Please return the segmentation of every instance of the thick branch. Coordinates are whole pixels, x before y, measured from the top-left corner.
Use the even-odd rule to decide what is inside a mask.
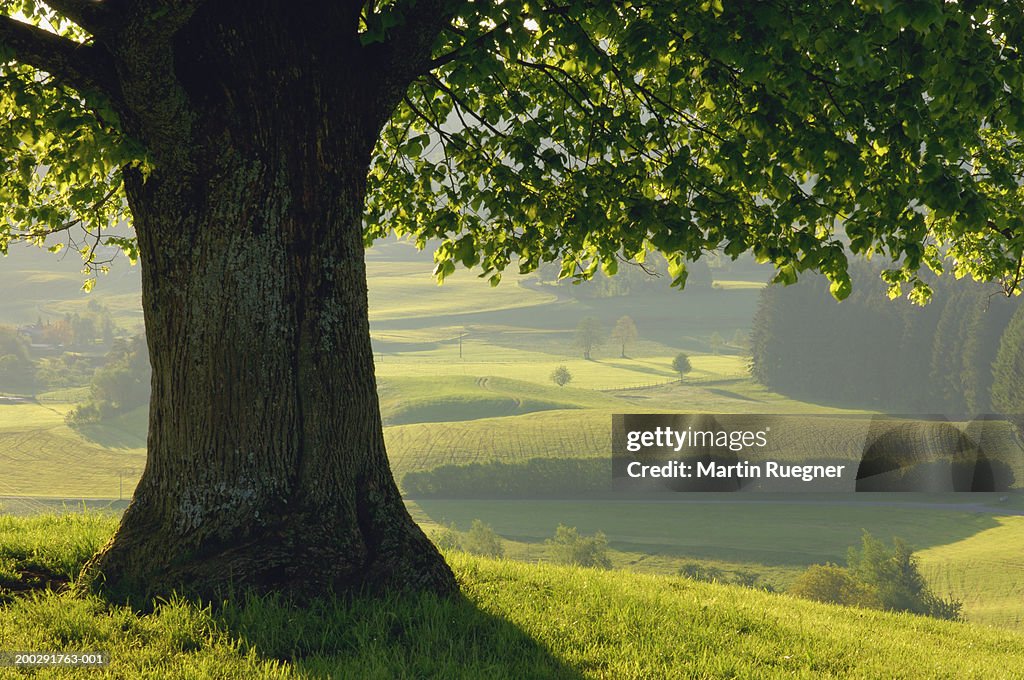
[[[391,47],[392,56],[391,67],[404,70],[409,80],[430,70],[433,46],[441,32],[451,21],[456,12],[455,3],[438,0],[421,0],[408,5],[403,17],[403,23],[394,29],[388,40]]]
[[[12,52],[16,61],[49,73],[59,80],[80,92],[98,89],[113,99],[117,92],[116,76],[110,57],[100,48],[75,42],[52,33],[6,16],[0,16],[0,47],[6,48]]]
[[[101,36],[110,32],[118,20],[118,16],[108,2],[101,0],[44,0],[45,4],[54,10],[95,36]]]

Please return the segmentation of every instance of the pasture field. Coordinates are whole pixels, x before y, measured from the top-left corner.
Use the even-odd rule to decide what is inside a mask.
[[[997,525],[957,541],[931,547],[917,553],[922,573],[932,587],[963,601],[965,614],[969,620],[1002,627],[1024,629],[1024,561],[1021,557],[1021,548],[1024,544],[1024,515],[995,517]]]
[[[0,405],[0,496],[31,496],[65,498],[117,498],[119,493],[129,496],[135,485],[145,461],[144,440],[132,439],[127,441],[130,447],[113,447],[88,440],[64,423],[64,414],[70,406],[57,404]]]
[[[429,531],[452,525],[464,532],[475,518],[491,525],[505,540],[506,556],[528,562],[546,561],[548,551],[544,543],[560,524],[576,527],[584,536],[603,531],[608,540],[613,567],[654,574],[675,575],[683,564],[695,562],[731,573],[752,572],[777,589],[786,589],[807,566],[829,562],[845,564],[848,547],[858,545],[863,530],[887,542],[899,536],[914,549],[924,576],[936,594],[961,600],[966,621],[1008,629],[1024,630],[1024,563],[1019,558],[1019,547],[1024,539],[1024,516],[1003,514],[1020,512],[1015,503],[1006,503],[999,494],[859,494],[853,497],[772,498],[771,493],[740,497],[710,493],[657,501],[525,501],[419,500],[409,503],[413,517]]]
[[[126,258],[118,255],[110,273],[99,276],[92,293],[86,293],[81,289],[86,277],[82,272],[82,264],[77,252],[66,250],[56,255],[32,246],[12,245],[7,256],[0,263],[0,287],[4,292],[4,298],[0,305],[0,324],[17,325],[35,323],[40,316],[44,319],[57,319],[66,313],[85,312],[89,301],[94,300],[107,306],[117,324],[130,331],[142,324],[139,269],[130,265]]]
[[[583,535],[604,531],[612,548],[625,551],[798,568],[828,561],[844,563],[848,547],[859,544],[864,529],[884,540],[897,535],[919,551],[957,543],[982,532],[1001,526],[997,508],[981,513],[966,499],[932,497],[932,503],[910,500],[906,494],[891,500],[872,494],[861,494],[847,501],[826,497],[776,499],[767,494],[734,495],[707,493],[655,500],[556,501],[546,500],[498,500],[490,501],[418,499],[413,506],[434,522],[445,525],[452,523],[464,531],[475,518],[490,524],[502,537],[529,543],[541,543],[552,536],[558,524],[577,527]]]
[[[412,318],[431,319],[441,316],[453,317],[465,314],[497,311],[542,305],[555,299],[553,295],[528,289],[518,285],[524,277],[510,272],[504,275],[502,284],[493,288],[468,271],[459,271],[445,279],[444,285],[438,286],[432,276],[432,267],[421,262],[381,261],[369,259],[367,263],[367,276],[373,283],[370,289],[370,322]],[[489,295],[481,295],[482,287],[488,288]]]
[[[393,596],[382,600],[327,598],[311,607],[295,607],[274,597],[236,597],[216,607],[191,604],[177,597],[154,604],[153,612],[141,613],[95,599],[43,591],[0,607],[0,637],[6,650],[105,650],[111,665],[89,671],[90,677],[175,677],[231,679],[336,677],[595,678],[705,677],[964,678],[1008,677],[1006,671],[1024,666],[1024,634],[909,615],[827,605],[733,586],[701,583],[681,578],[483,559],[455,552],[446,554],[465,597]],[[27,572],[44,572],[58,583],[77,574],[86,558],[113,532],[114,518],[94,515],[18,519],[0,518],[0,583],[9,583]],[[40,674],[56,678],[83,676],[79,669],[49,669]]]
[[[369,250],[371,324],[386,441],[395,476],[444,464],[608,454],[612,413],[732,413],[855,416],[871,412],[799,401],[769,391],[749,378],[746,358],[728,347],[723,355],[711,353],[710,336],[715,332],[727,340],[749,329],[762,281],[722,280],[712,290],[654,293],[643,298],[593,299],[569,295],[565,288],[509,272],[497,288],[463,270],[438,287],[430,277],[431,263],[405,245],[388,242]],[[614,566],[671,575],[685,562],[697,561],[730,571],[750,569],[782,588],[810,563],[844,562],[846,549],[859,541],[862,528],[885,540],[898,535],[920,551],[922,570],[938,594],[963,598],[968,619],[1005,627],[1022,627],[1022,578],[1015,557],[1022,538],[1024,503],[968,494],[939,496],[899,495],[786,499],[712,494],[667,501],[421,501],[409,504],[416,518],[428,529],[453,522],[464,531],[475,518],[489,523],[506,539],[507,555],[526,561],[545,560],[545,541],[560,522],[588,534],[601,530],[609,536]],[[0,500],[0,512],[35,512],[55,505],[43,497],[105,499],[128,496],[144,464],[146,408],[137,409],[108,422],[75,430],[64,425],[63,414],[89,393],[85,386],[38,395],[39,404],[0,405],[0,496],[30,496],[39,500]],[[21,269],[0,267],[0,283],[10,295],[0,307],[0,323],[32,323],[36,318],[84,311],[91,298],[109,306],[119,324],[129,329],[141,322],[136,269],[125,267],[100,280],[90,296],[80,292],[82,276],[74,256],[52,270],[56,257],[42,252]],[[624,314],[633,317],[641,337],[620,357],[621,348],[608,341],[586,362],[573,344],[577,322],[590,315],[599,318],[608,330]],[[688,353],[694,369],[680,382],[670,363],[679,350]],[[550,373],[565,364],[574,378],[564,389],[551,384]],[[852,432],[834,445],[859,449]],[[491,568],[466,561],[467,573]],[[794,431],[792,441],[808,440],[806,432]],[[926,443],[932,434],[910,434]],[[600,667],[622,669],[606,659]]]
[[[443,376],[436,378],[399,378],[378,380],[378,389],[384,425],[394,424],[455,421],[518,415],[539,411],[566,409],[609,408],[617,405],[614,397],[597,392],[566,387],[531,384],[508,378],[460,376]]]
[[[378,357],[376,365],[378,375],[384,378],[401,376],[440,377],[455,375],[470,376],[494,376],[550,385],[550,375],[557,366],[565,365],[572,375],[571,386],[584,389],[609,390],[664,385],[679,381],[679,375],[670,367],[674,355],[586,360],[574,355],[560,355],[537,351],[496,346],[486,342],[467,343],[463,354],[486,358],[452,360],[450,348],[405,353],[399,356]],[[740,356],[709,355],[691,355],[692,371],[684,376],[683,384],[747,378],[746,359]]]

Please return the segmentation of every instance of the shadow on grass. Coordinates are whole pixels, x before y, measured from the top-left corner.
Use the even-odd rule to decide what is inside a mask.
[[[579,678],[583,676],[553,656],[546,647],[512,623],[483,611],[462,595],[447,599],[428,594],[392,595],[385,598],[327,599],[302,607],[291,606],[275,596],[247,597],[242,605],[227,599],[213,616],[221,626],[261,657],[286,661],[299,673],[310,677],[521,678]]]
[[[673,557],[755,563],[772,566],[804,567],[818,562],[844,562],[848,548],[858,543],[862,530],[887,538],[900,537],[916,550],[955,543],[1000,525],[993,514],[959,506],[963,494],[929,494],[927,503],[913,503],[914,494],[835,494],[828,496],[711,492],[660,494],[646,498],[549,500],[416,499],[415,504],[425,519],[444,525],[454,523],[462,529],[478,518],[506,538],[541,546],[557,525],[575,526],[582,534],[605,533],[612,549]]]
[[[84,439],[89,442],[108,449],[142,448],[146,446],[146,433],[133,432],[115,424],[98,423],[92,424],[72,425],[71,429]]]

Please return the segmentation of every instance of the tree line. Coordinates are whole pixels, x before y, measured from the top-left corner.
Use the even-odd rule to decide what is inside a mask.
[[[885,287],[876,270],[866,264],[851,268],[855,290],[842,304],[834,301],[822,276],[807,276],[794,286],[767,286],[761,295],[751,334],[751,373],[759,382],[778,392],[805,399],[873,408],[892,412],[973,415],[995,412],[1012,413],[1020,410],[1021,367],[1024,363],[1024,320],[1016,297],[1006,298],[991,287],[945,277],[933,280],[934,298],[925,306],[886,299]]]

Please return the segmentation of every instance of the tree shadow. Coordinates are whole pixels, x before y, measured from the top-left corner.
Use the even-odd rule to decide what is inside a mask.
[[[447,598],[428,594],[394,594],[379,598],[328,597],[298,608],[274,596],[250,596],[236,606],[229,597],[214,615],[221,625],[261,657],[286,661],[303,677],[364,677],[567,678],[582,678],[580,673],[554,656],[548,648],[513,623],[481,609],[462,594]]]
[[[77,424],[69,425],[74,432],[87,441],[107,449],[119,449],[142,448],[146,447],[146,432],[134,432],[117,424],[99,423]]]

